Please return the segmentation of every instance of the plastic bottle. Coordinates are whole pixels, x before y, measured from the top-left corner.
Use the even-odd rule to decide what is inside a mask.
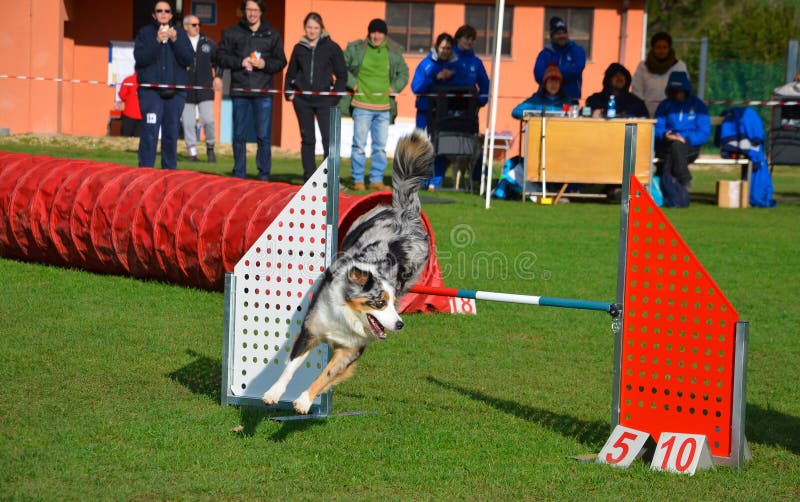
[[[613,94],[609,96],[607,109],[606,112],[606,118],[612,119],[616,117],[616,100]]]
[[[608,106],[606,112],[606,118],[611,119],[615,118],[616,116],[616,107],[615,96],[611,95],[609,98],[608,102]]]

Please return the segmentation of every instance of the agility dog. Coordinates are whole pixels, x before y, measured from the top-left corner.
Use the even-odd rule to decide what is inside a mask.
[[[294,374],[315,347],[324,341],[333,349],[332,357],[318,378],[293,403],[296,413],[307,414],[316,396],[349,377],[366,347],[376,340],[385,340],[387,331],[399,331],[404,325],[396,309],[396,303],[417,280],[428,258],[429,240],[421,221],[421,206],[418,194],[420,183],[431,175],[434,157],[433,147],[423,132],[416,131],[398,142],[394,162],[392,182],[392,206],[378,206],[361,216],[354,222],[343,241],[338,259],[326,271],[324,277],[313,296],[299,335],[293,346],[289,361],[280,377],[262,397],[264,404],[272,405],[278,402]]]

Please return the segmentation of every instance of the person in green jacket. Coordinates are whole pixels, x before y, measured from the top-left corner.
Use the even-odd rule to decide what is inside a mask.
[[[390,94],[398,93],[407,85],[409,78],[409,71],[402,54],[402,46],[387,38],[388,28],[386,22],[381,19],[373,19],[369,24],[367,38],[349,43],[344,53],[344,58],[348,73],[347,82],[347,89],[355,93],[353,96],[345,96],[340,102],[343,114],[353,116],[354,130],[351,153],[352,173],[355,191],[362,191],[366,189],[364,181],[366,158],[365,152],[368,134],[372,136],[371,163],[369,174],[369,187],[372,191],[389,189],[383,182],[387,159],[385,149],[388,137],[389,124],[397,114],[397,106],[394,97]]]

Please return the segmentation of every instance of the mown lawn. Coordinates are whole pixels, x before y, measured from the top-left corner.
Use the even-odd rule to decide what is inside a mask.
[[[613,339],[607,314],[479,302],[477,316],[407,315],[405,329],[368,349],[354,378],[336,388],[334,411],[369,410],[375,414],[318,421],[276,423],[260,410],[220,406],[223,294],[0,258],[3,300],[0,304],[0,490],[7,499],[269,499],[668,500],[795,500],[800,498],[800,343],[797,338],[800,198],[800,173],[780,166],[773,175],[779,207],[771,210],[727,210],[712,204],[715,180],[737,178],[734,170],[706,170],[695,173],[692,207],[666,214],[750,326],[746,432],[754,457],[740,473],[722,467],[688,477],[652,472],[640,461],[627,471],[571,460],[569,456],[599,451],[609,434]],[[488,212],[478,196],[447,192],[425,195],[424,210],[434,226],[439,260],[448,286],[610,301],[615,297],[619,206],[585,201],[552,207],[497,200]],[[0,145],[3,149],[135,164],[135,152],[65,145]],[[275,179],[301,180],[299,158],[275,160]],[[180,164],[208,172],[227,173],[233,161],[224,155],[216,166]]]

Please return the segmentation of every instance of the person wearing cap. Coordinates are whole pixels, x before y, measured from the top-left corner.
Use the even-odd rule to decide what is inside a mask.
[[[407,85],[409,78],[409,70],[404,60],[402,47],[387,37],[388,27],[383,19],[373,19],[368,26],[367,38],[350,42],[344,52],[345,65],[347,69],[347,89],[356,94],[344,97],[339,101],[343,115],[349,115],[353,117],[354,127],[351,155],[351,169],[355,191],[362,191],[366,189],[365,184],[366,147],[367,137],[371,135],[371,162],[369,174],[369,189],[374,190],[385,190],[389,188],[383,182],[387,161],[385,150],[388,137],[389,125],[397,115],[397,106],[393,94],[400,92]]]
[[[610,97],[614,95],[616,117],[650,117],[649,112],[643,100],[629,90],[632,78],[629,70],[619,63],[614,62],[606,69],[603,81],[603,90],[593,94],[587,98],[586,104],[592,111],[592,117],[605,117]]]
[[[656,123],[654,128],[655,142],[655,153],[659,161],[656,167],[656,174],[660,176],[664,198],[664,205],[670,207],[687,207],[689,203],[689,195],[691,176],[688,165],[698,157],[701,146],[709,139],[711,127],[709,113],[706,104],[692,92],[692,87],[686,72],[671,72],[665,91],[667,98],[660,103],[655,114]]]
[[[545,72],[549,64],[553,62],[558,66],[563,78],[563,88],[567,95],[574,99],[581,99],[582,75],[586,62],[586,53],[582,47],[569,39],[566,22],[561,17],[552,17],[549,22],[551,44],[546,46],[538,55],[534,67],[534,77],[537,83],[542,84]]]
[[[525,111],[530,110],[534,110],[538,112],[557,111],[562,111],[564,105],[577,104],[577,101],[569,97],[563,90],[563,78],[560,71],[555,63],[551,63],[544,72],[543,81],[538,91],[530,97],[515,107],[512,111],[512,116],[517,119],[522,119]]]

